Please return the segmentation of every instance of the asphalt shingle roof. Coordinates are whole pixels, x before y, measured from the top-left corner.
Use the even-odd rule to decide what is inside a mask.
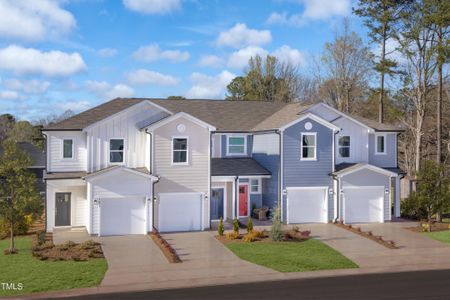
[[[212,158],[211,169],[211,176],[240,176],[271,175],[271,172],[262,166],[252,158]]]

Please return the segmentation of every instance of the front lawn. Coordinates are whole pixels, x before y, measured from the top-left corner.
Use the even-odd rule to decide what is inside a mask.
[[[19,254],[15,255],[3,255],[3,250],[8,248],[9,240],[0,241],[0,283],[15,283],[16,287],[22,282],[24,288],[20,291],[10,291],[3,289],[0,284],[0,296],[13,296],[35,292],[52,291],[95,286],[99,285],[107,269],[107,263],[105,259],[93,259],[86,262],[64,261],[51,262],[38,260],[31,255],[31,249],[32,241],[31,237],[20,237],[16,239],[16,246],[19,250]]]
[[[445,243],[450,244],[450,231],[448,230],[444,231],[426,232],[423,233],[426,235],[431,238],[439,241]]]
[[[303,242],[256,242],[252,243],[232,242],[226,243],[226,246],[240,258],[256,264],[260,265],[282,272],[298,272],[335,269],[353,268],[357,268],[357,265],[335,250],[315,239],[310,239]]]

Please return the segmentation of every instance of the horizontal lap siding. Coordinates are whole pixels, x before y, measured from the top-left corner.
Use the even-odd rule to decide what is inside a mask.
[[[330,174],[333,169],[333,157],[332,146],[334,135],[332,130],[318,123],[308,118],[284,130],[283,137],[283,189],[290,187],[302,187],[325,186],[332,188],[333,184]],[[302,133],[313,132],[317,132],[317,143],[316,152],[317,160],[313,161],[300,161],[301,149],[301,132]],[[333,218],[333,197],[328,194],[328,216],[330,220]],[[283,206],[284,208],[283,215],[286,216],[286,196],[283,196]],[[308,122],[312,123],[312,129],[306,130],[304,124]]]

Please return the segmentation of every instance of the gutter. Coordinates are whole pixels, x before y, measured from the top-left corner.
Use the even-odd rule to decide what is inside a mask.
[[[45,201],[44,205],[45,219],[45,232],[47,232],[47,220],[48,216],[47,211],[47,202],[48,198],[47,191],[47,179],[46,181],[45,176],[47,173],[48,166],[47,155],[48,151],[47,153],[48,148],[47,145],[48,137],[46,133],[45,134],[43,130],[41,130],[41,134],[44,136],[45,144],[44,142],[45,160],[45,169],[43,173],[43,179],[45,183]]]
[[[276,129],[270,129],[268,130],[255,130],[257,131],[247,130],[248,131],[242,130],[233,131],[227,130],[220,130],[212,131],[212,133],[216,133],[220,134],[227,133],[234,133],[251,134],[258,134],[271,133],[275,133],[280,130]]]
[[[153,231],[156,230],[155,225],[155,218],[154,220],[155,212],[155,205],[156,201],[155,192],[155,184],[159,182],[160,180],[160,176],[157,176],[153,174],[153,169],[154,171],[153,164],[153,137],[154,137],[152,133],[148,131],[146,127],[145,132],[145,133],[150,135],[150,159],[149,157],[150,174],[156,177],[157,179],[156,181],[152,181],[152,197],[151,201],[152,205],[152,222],[151,227]]]

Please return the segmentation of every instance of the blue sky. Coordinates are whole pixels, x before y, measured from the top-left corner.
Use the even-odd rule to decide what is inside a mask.
[[[222,98],[227,84],[235,76],[240,74],[249,57],[256,54],[276,56],[280,59],[298,65],[302,72],[309,72],[311,65],[311,57],[319,55],[324,43],[333,39],[335,24],[340,24],[343,17],[350,16],[352,29],[363,35],[365,31],[357,17],[351,16],[352,0],[207,0],[46,0],[0,0],[0,113],[10,112],[21,119],[34,119],[69,109],[79,112],[115,97],[166,97],[170,95],[181,95],[192,98]]]

